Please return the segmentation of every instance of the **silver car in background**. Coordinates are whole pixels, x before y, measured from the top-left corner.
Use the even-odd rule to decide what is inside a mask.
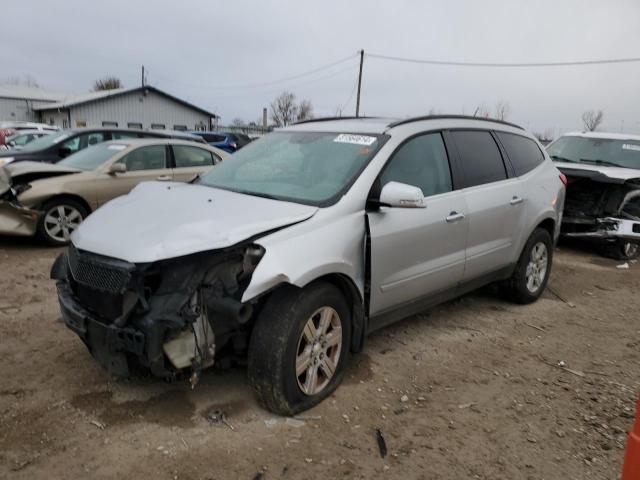
[[[499,282],[508,297],[523,304],[535,301],[543,292],[551,270],[554,243],[559,235],[565,188],[559,172],[534,138],[519,127],[502,122],[455,116],[434,116],[395,121],[387,119],[333,119],[306,122],[274,132],[254,142],[191,184],[147,182],[96,211],[75,230],[68,252],[57,259],[52,269],[65,325],[79,335],[98,362],[115,375],[127,375],[140,369],[168,379],[187,374],[195,385],[201,370],[225,358],[248,358],[248,378],[262,404],[276,413],[293,414],[316,405],[338,387],[351,353],[361,351],[367,334],[388,324],[492,282]]]

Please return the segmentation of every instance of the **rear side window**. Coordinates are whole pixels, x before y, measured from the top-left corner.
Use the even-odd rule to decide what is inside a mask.
[[[211,152],[201,148],[181,145],[174,145],[173,147],[176,168],[187,167],[199,167],[213,165],[214,161]]]
[[[505,149],[517,176],[521,176],[534,169],[544,161],[544,156],[536,143],[531,139],[518,135],[501,132],[496,132]]]
[[[212,134],[200,134],[200,135],[205,141],[209,143],[214,143],[223,142],[227,139],[224,135]]]
[[[477,131],[452,131],[451,133],[458,151],[467,182],[468,187],[486,184],[503,180],[507,178],[505,166],[499,149],[495,141],[490,133],[486,131]]]
[[[392,181],[403,183],[421,188],[424,196],[434,195],[451,191],[452,185],[450,170],[446,150],[440,133],[435,133],[417,136],[407,141],[396,151],[380,177],[380,187]]]

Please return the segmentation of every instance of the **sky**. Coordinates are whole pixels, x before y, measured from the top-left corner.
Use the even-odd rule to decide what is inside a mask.
[[[369,57],[366,53],[412,58],[450,61],[511,63],[572,61],[640,57],[640,0],[452,0],[446,1],[390,0],[239,0],[229,1],[199,0],[111,0],[107,2],[80,0],[20,0],[3,4],[0,34],[0,79],[30,75],[46,90],[74,93],[88,92],[97,78],[110,74],[119,77],[127,88],[141,84],[141,65],[147,69],[147,83],[220,115],[224,125],[239,117],[247,122],[260,120],[263,109],[283,90],[291,91],[299,99],[311,99],[315,116],[354,115],[359,49],[365,49],[360,114],[375,116],[407,117],[431,112],[472,114],[480,104],[492,111],[498,101],[508,102],[511,111],[507,119],[535,132],[562,132],[582,129],[581,112],[590,109],[604,110],[603,130],[640,133],[640,63],[544,68],[493,68],[438,66],[390,61]],[[339,61],[336,65],[305,75],[300,75]]]

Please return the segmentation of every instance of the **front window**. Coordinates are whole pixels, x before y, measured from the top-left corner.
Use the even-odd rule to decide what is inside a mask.
[[[113,144],[101,143],[92,147],[81,150],[77,153],[74,154],[59,162],[58,165],[74,168],[87,171],[93,170],[104,164],[108,160],[128,147],[126,144]]]
[[[563,136],[548,146],[547,151],[551,158],[556,161],[594,165],[616,166],[626,168],[640,169],[640,140],[596,138],[573,136]]]
[[[348,188],[384,142],[382,136],[353,134],[302,132],[275,132],[251,143],[201,177],[200,184],[252,195],[314,205],[321,205],[331,203]]]

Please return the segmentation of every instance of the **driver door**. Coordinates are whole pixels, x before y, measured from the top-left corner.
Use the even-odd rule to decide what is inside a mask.
[[[468,226],[466,216],[467,206],[464,196],[453,190],[451,171],[443,139],[441,133],[427,133],[412,138],[399,147],[388,162],[378,179],[380,188],[392,181],[419,187],[425,196],[424,202],[426,208],[381,207],[367,213],[370,231],[371,271],[371,287],[370,310],[372,330],[392,321],[384,314],[457,286],[461,280],[464,272],[466,239]],[[382,320],[374,318],[381,315]]]
[[[149,145],[140,147],[128,153],[115,163],[123,163],[126,167],[125,173],[117,173],[101,172],[96,180],[95,194],[98,207],[116,197],[127,194],[140,182],[153,180],[168,181],[172,180],[172,172],[168,165],[167,145]]]

